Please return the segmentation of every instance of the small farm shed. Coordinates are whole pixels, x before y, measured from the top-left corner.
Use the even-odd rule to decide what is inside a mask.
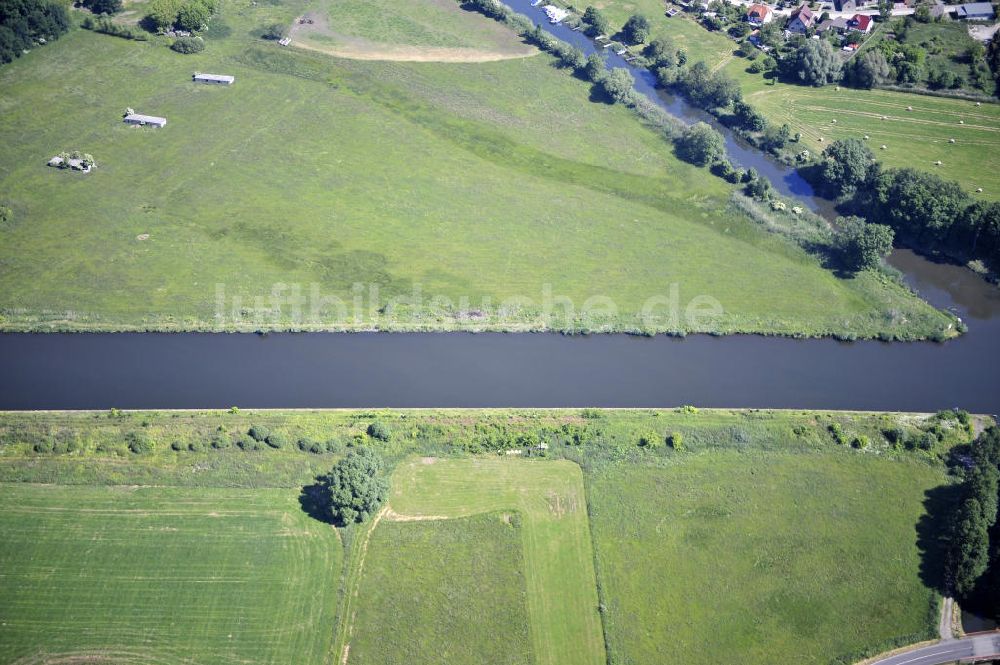
[[[124,123],[132,125],[149,125],[162,128],[166,125],[167,121],[165,118],[140,114],[132,113],[124,116]]]
[[[192,77],[194,82],[221,85],[231,85],[235,82],[235,77],[230,75],[208,74],[195,72]]]

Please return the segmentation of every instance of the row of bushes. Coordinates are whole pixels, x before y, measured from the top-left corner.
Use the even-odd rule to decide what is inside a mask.
[[[201,452],[209,449],[222,450],[235,447],[245,451],[254,451],[266,449],[283,449],[289,447],[292,439],[280,432],[272,432],[266,425],[254,424],[246,432],[234,436],[230,435],[221,427],[206,440],[184,441],[175,441],[170,444],[170,449],[176,452]],[[345,448],[361,445],[367,440],[387,442],[392,438],[391,428],[386,424],[376,420],[367,427],[366,436],[361,435],[334,437],[322,442],[308,437],[299,437],[294,445],[301,451],[316,454],[341,453]],[[73,431],[62,431],[53,436],[49,435],[38,437],[32,448],[35,452],[45,454],[66,454],[81,450],[82,446]],[[122,442],[128,451],[138,456],[152,453],[156,446],[153,438],[147,431],[138,430],[126,433]],[[111,448],[106,443],[99,446],[100,451],[106,451]]]
[[[119,37],[130,40],[143,41],[148,40],[148,35],[145,31],[126,25],[115,24],[110,17],[102,15],[97,17],[88,16],[82,21],[81,27],[88,30]]]

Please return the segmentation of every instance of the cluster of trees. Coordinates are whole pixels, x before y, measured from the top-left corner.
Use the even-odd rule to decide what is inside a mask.
[[[705,109],[711,109],[727,107],[732,103],[741,100],[742,96],[738,83],[732,78],[720,71],[713,73],[704,62],[700,61],[689,67],[682,69],[676,73],[673,86],[681,91],[696,105]]]
[[[156,31],[166,31],[174,28],[192,32],[205,29],[210,19],[217,10],[217,0],[152,0],[145,20],[149,28]]]
[[[887,84],[896,84],[908,86],[925,86],[932,89],[955,89],[964,87],[968,82],[986,92],[992,74],[995,78],[1000,60],[1000,41],[994,40],[988,49],[978,44],[972,45],[964,56],[970,67],[969,80],[941,63],[928,62],[928,51],[924,46],[907,42],[906,36],[913,19],[907,18],[893,23],[896,39],[883,39],[843,65],[838,53],[827,40],[805,40],[795,50],[782,60],[781,73],[786,80],[806,85],[820,86],[837,82],[855,87],[867,89]]]
[[[383,463],[380,455],[373,448],[359,447],[350,450],[346,456],[335,465],[329,474],[318,478],[319,503],[328,517],[334,524],[345,526],[354,523],[362,523],[375,513],[388,496],[389,484],[383,473]]]
[[[1000,479],[1000,430],[995,426],[986,430],[971,448],[971,464],[961,488],[961,497],[950,521],[952,525],[947,556],[947,580],[952,592],[961,600],[967,601],[996,617],[1000,617],[1000,524],[998,520],[998,503]]]
[[[933,174],[909,168],[881,170],[868,146],[860,139],[845,139],[834,142],[824,152],[824,160],[818,170],[821,183],[831,195],[847,197],[852,210],[865,213],[869,221],[890,227],[901,240],[921,249],[941,252],[967,260],[979,259],[995,269],[1000,268],[1000,202],[973,201],[957,183],[945,180]]]
[[[644,43],[649,39],[651,28],[648,18],[640,14],[635,14],[628,19],[622,28],[621,33],[622,38],[627,42],[634,45]],[[604,14],[594,6],[588,6],[581,19],[586,27],[585,32],[592,37],[603,35],[612,35],[613,29],[610,22]]]
[[[68,14],[64,5],[42,0],[0,0],[0,63],[8,63],[36,45],[58,38],[68,30],[70,23]]]
[[[829,42],[822,40],[808,40],[782,61],[783,74],[786,78],[805,85],[822,86],[840,80],[842,72],[841,60]]]

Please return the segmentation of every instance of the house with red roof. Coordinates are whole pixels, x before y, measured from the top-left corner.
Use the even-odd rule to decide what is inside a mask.
[[[746,20],[753,25],[762,25],[771,22],[774,17],[774,13],[769,6],[762,4],[752,4],[748,9],[746,15]]]
[[[873,26],[873,18],[868,15],[856,14],[848,20],[847,26],[849,31],[855,31],[864,34],[868,34],[871,30]]]

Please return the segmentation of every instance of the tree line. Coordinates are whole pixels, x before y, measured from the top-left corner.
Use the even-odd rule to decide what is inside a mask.
[[[70,22],[67,10],[63,5],[41,0],[0,0],[0,63],[8,63],[39,44],[56,39],[69,30]]]
[[[949,535],[946,564],[949,589],[958,599],[995,618],[1000,618],[1000,523],[998,519],[998,502],[1000,494],[1000,430],[995,425],[983,432],[971,448],[966,475],[961,487],[959,500],[951,516],[952,529]]]
[[[898,238],[907,244],[921,250],[941,253],[964,261],[978,260],[995,270],[1000,269],[1000,203],[974,200],[956,183],[927,172],[909,168],[883,169],[864,141],[859,139],[842,139],[825,148],[823,161],[811,171],[811,176],[829,195],[842,198],[849,210],[866,216],[869,221],[891,227]]]

